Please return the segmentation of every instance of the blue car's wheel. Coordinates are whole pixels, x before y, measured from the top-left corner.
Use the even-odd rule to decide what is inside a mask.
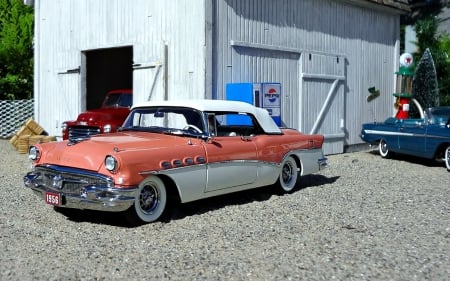
[[[389,158],[391,156],[391,152],[389,151],[387,143],[383,140],[380,140],[379,147],[379,152],[382,158]]]
[[[444,155],[444,160],[446,165],[447,171],[449,171],[450,173],[450,146],[446,148]]]

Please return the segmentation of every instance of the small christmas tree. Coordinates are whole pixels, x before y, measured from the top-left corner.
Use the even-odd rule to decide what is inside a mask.
[[[413,79],[413,96],[420,104],[424,109],[436,106],[439,106],[439,90],[438,86],[436,69],[432,55],[428,47],[424,52],[416,68],[415,73]],[[416,116],[415,108],[412,109],[411,115]]]

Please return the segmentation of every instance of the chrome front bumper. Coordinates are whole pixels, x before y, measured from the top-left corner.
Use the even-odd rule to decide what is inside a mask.
[[[32,171],[28,173],[24,176],[24,185],[34,191],[34,193],[44,199],[46,192],[56,193],[61,196],[61,201],[59,207],[117,212],[124,211],[133,205],[137,191],[137,187],[128,188],[120,188],[114,187],[112,179],[100,174],[89,172],[83,170],[49,165],[37,167]]]

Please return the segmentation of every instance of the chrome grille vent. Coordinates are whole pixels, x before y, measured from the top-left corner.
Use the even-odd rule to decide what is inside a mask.
[[[91,136],[96,135],[100,133],[100,129],[99,127],[85,126],[71,126],[73,127],[69,127],[69,134],[68,136],[69,140],[73,140],[77,141],[90,138]]]
[[[61,167],[51,166],[46,167],[39,167],[35,168],[35,172],[40,175],[39,176],[41,180],[41,184],[45,186],[46,188],[54,190],[58,192],[63,192],[67,194],[80,194],[81,188],[96,185],[94,186],[112,187],[113,183],[111,179],[108,177],[100,175],[84,170]]]

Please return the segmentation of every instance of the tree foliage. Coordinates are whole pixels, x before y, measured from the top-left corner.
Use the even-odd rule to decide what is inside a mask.
[[[33,89],[33,23],[34,21],[33,8],[24,5],[22,0],[0,0],[0,100],[28,99],[32,97]]]
[[[418,52],[415,54],[415,61],[419,61],[420,58],[428,48],[434,61],[439,89],[439,98],[441,105],[450,105],[450,65],[449,50],[450,42],[447,34],[438,34],[437,29],[438,31],[439,20],[435,17],[427,17],[427,18],[417,21],[415,25],[417,40],[416,44],[418,48]],[[416,82],[420,84],[420,81]]]

